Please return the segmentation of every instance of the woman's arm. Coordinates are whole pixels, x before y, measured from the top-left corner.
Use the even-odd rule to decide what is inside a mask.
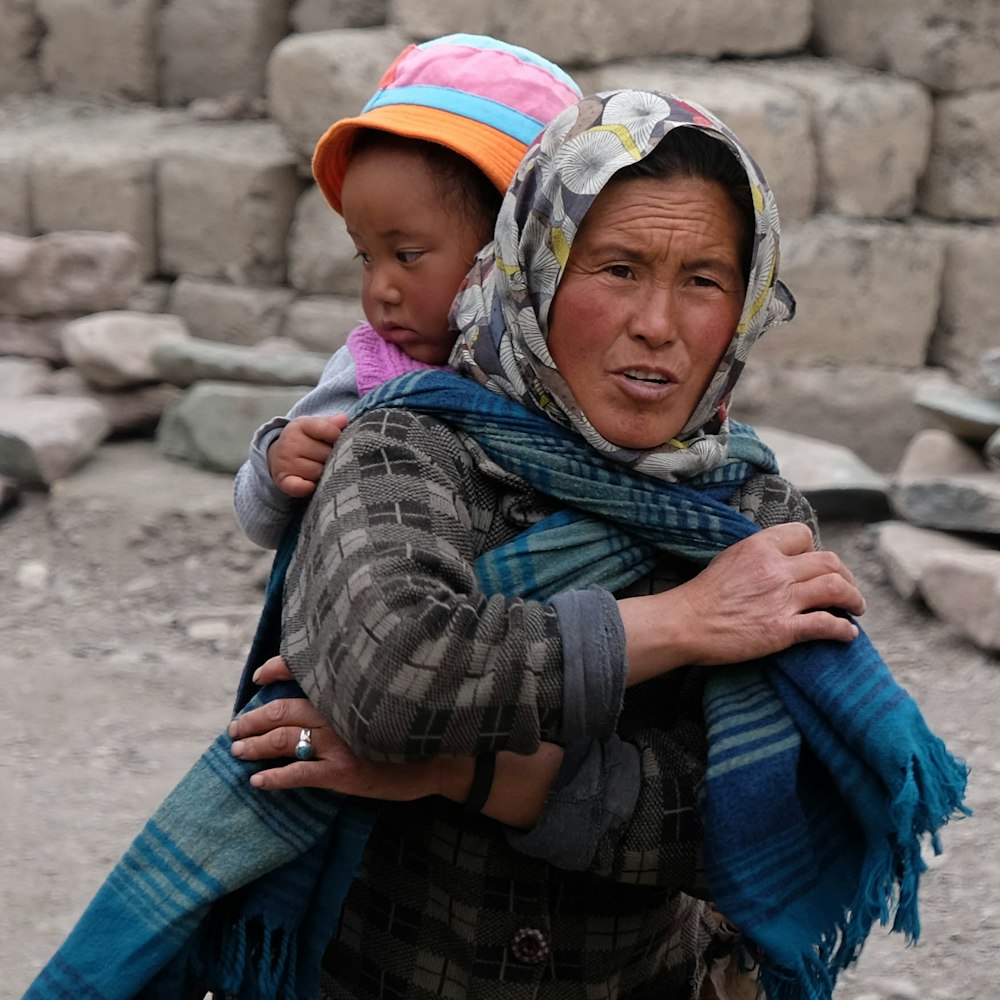
[[[374,760],[414,761],[442,755],[471,756],[494,749],[532,754],[542,742],[558,740],[561,723],[563,684],[562,641],[557,611],[546,603],[483,594],[476,577],[474,559],[493,543],[500,487],[477,468],[478,459],[446,424],[401,411],[385,411],[362,417],[344,432],[305,516],[285,587],[281,651],[304,692],[356,754]],[[624,640],[613,654],[618,686],[609,685],[606,727],[613,728],[624,677]],[[512,486],[502,495],[530,513],[537,499],[526,486],[521,497]]]

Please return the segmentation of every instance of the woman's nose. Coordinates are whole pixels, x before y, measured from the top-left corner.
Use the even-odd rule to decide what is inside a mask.
[[[644,340],[652,346],[660,346],[673,340],[676,335],[676,325],[672,300],[669,290],[661,287],[651,287],[637,298],[629,326],[629,332],[631,336]]]

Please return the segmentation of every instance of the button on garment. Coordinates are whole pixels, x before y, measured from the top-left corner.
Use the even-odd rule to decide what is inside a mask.
[[[513,955],[519,962],[530,965],[540,964],[545,960],[550,951],[550,944],[546,935],[540,930],[536,928],[520,928],[512,938],[511,945]]]

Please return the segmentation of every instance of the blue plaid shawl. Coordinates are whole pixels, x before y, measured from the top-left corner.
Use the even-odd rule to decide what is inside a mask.
[[[715,905],[740,927],[756,951],[769,1000],[830,1000],[838,971],[855,958],[877,918],[915,939],[921,839],[928,834],[937,850],[937,831],[955,812],[962,812],[967,768],[952,758],[862,633],[852,644],[808,642],[757,664],[709,671],[705,699],[710,757],[703,801],[708,879]],[[314,1000],[320,964],[374,818],[372,805],[314,789],[268,795],[248,785],[253,766],[233,759],[223,734],[161,805],[109,876],[69,937],[29,989],[23,1000],[170,1000],[209,988],[251,1000]],[[593,583],[615,589],[646,574],[662,551],[704,563],[757,528],[723,500],[759,470],[773,471],[773,457],[747,428],[734,426],[729,463],[683,485],[648,479],[596,455],[576,434],[452,374],[422,373],[403,377],[367,396],[352,416],[387,405],[434,413],[473,436],[493,459],[568,507],[479,559],[476,570],[486,591],[535,596]],[[282,579],[295,542],[291,533],[280,547],[238,701],[240,708],[252,689],[251,671],[277,649]],[[302,694],[295,685],[276,685],[258,698]]]

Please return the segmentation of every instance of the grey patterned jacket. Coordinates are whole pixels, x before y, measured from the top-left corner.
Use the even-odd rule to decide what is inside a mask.
[[[368,413],[345,430],[309,507],[286,583],[282,653],[311,700],[358,754],[371,759],[416,760],[439,754],[472,755],[489,750],[534,751],[541,740],[562,743],[568,751],[544,813],[532,832],[516,832],[436,798],[384,806],[325,962],[324,997],[582,1000],[696,997],[715,926],[698,897],[705,892],[697,798],[705,767],[700,671],[689,667],[625,691],[625,635],[613,596],[597,588],[565,593],[547,603],[485,595],[477,586],[473,563],[478,554],[510,538],[554,510],[552,502],[491,462],[472,440],[433,418],[396,410]],[[804,498],[777,477],[758,477],[733,501],[760,525],[814,518]],[[628,592],[658,592],[691,575],[694,567],[673,561]]]

